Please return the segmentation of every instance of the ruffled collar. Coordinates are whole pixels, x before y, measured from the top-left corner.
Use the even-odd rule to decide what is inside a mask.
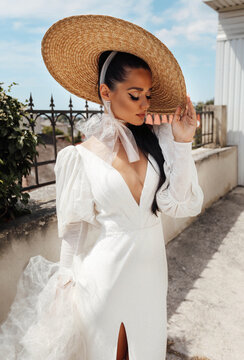
[[[125,124],[126,122],[123,120],[115,118],[111,110],[110,106],[110,102],[107,102],[107,108],[109,111],[109,113],[98,114],[94,114],[90,116],[87,120],[79,120],[75,126],[76,129],[82,132],[85,136],[85,140],[86,140],[93,136],[103,144],[106,148],[108,152],[106,156],[101,154],[105,161],[112,163],[117,153],[119,148],[117,140],[119,138],[127,154],[129,162],[133,162],[138,161],[140,157],[136,141],[132,132]]]

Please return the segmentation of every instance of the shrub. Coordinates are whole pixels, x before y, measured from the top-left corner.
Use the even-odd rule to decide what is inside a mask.
[[[77,136],[74,136],[74,144],[76,144],[82,142],[81,132],[79,130]],[[69,127],[68,130],[69,135],[66,135],[65,138],[66,141],[72,143],[71,130]]]
[[[79,130],[77,136],[75,136],[74,141],[76,143],[80,143],[82,140],[81,136],[81,132]]]
[[[201,127],[197,127],[196,130],[196,131],[193,144],[195,146],[201,145],[202,143],[202,131]]]
[[[42,133],[45,134],[49,135],[53,135],[53,130],[52,126],[44,126],[42,129]],[[63,135],[64,133],[63,131],[57,128],[55,128],[55,135]]]
[[[31,171],[31,166],[35,160],[35,155],[39,155],[36,149],[37,144],[42,143],[38,135],[34,135],[34,130],[35,120],[26,118],[27,114],[26,110],[27,105],[20,102],[15,98],[7,94],[1,85],[4,83],[0,83],[0,221],[12,219],[24,213],[31,213],[28,209],[20,205],[20,203],[26,205],[30,197],[29,193],[22,193],[22,177],[28,175]],[[9,93],[13,84],[16,85],[14,81],[8,88]]]

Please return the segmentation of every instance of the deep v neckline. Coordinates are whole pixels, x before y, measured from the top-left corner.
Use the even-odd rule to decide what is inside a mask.
[[[150,153],[148,153],[148,157],[147,164],[146,172],[143,185],[142,188],[141,194],[140,195],[139,204],[138,204],[131,191],[127,183],[124,178],[121,174],[115,167],[111,165],[100,157],[94,153],[90,150],[85,147],[81,144],[76,145],[76,146],[83,149],[87,152],[92,155],[103,163],[108,167],[114,171],[118,176],[118,177],[125,188],[136,207],[139,209],[142,207],[142,202],[145,188],[148,176],[150,165],[149,156],[150,158]]]

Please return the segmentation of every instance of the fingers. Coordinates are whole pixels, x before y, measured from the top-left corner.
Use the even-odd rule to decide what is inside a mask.
[[[182,108],[178,105],[174,114],[174,118],[178,119],[181,115],[181,117],[188,116],[195,120],[196,118],[196,113],[194,107],[192,103],[189,95],[187,95],[187,102],[182,116],[181,114]]]
[[[183,112],[182,117],[186,117],[185,116],[190,114],[188,114],[189,112],[189,104],[190,98],[188,94],[187,96],[187,101]]]
[[[192,103],[189,95],[187,95],[187,102],[185,112],[184,111],[184,116],[186,115],[193,119],[195,121],[197,121],[196,116],[196,112],[194,107]]]
[[[178,105],[175,112],[173,116],[173,120],[178,120],[180,118],[181,114],[181,109],[180,105]]]
[[[179,116],[180,116],[181,112],[181,108],[179,104],[177,107],[174,115]]]
[[[194,107],[190,99],[190,96],[189,99],[189,116],[195,121],[197,121],[196,116],[196,112]]]
[[[187,95],[187,107],[188,111],[187,112],[188,116],[192,117],[192,103],[190,99],[190,97],[191,96]]]
[[[184,116],[186,116],[187,115],[189,110],[188,106],[188,102],[185,107],[185,109],[183,115]]]

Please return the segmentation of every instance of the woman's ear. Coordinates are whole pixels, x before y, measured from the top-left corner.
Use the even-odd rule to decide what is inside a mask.
[[[103,83],[104,84],[100,84],[100,94],[103,99],[107,101],[110,101],[110,90],[107,85]]]

